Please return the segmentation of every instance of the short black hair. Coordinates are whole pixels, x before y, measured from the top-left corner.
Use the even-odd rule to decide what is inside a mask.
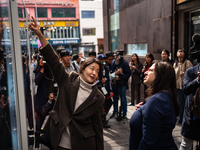
[[[79,55],[78,54],[74,54],[72,58],[73,60],[77,60],[79,57]]]
[[[62,57],[67,56],[69,56],[69,52],[66,50],[62,50],[60,53],[61,58]]]
[[[95,56],[96,58],[96,52],[94,51],[90,51],[88,55],[91,56]]]

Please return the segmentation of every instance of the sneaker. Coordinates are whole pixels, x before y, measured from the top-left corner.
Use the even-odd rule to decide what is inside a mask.
[[[132,103],[128,103],[128,106],[134,106],[134,104]]]

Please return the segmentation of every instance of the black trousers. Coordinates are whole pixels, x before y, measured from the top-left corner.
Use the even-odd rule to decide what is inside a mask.
[[[140,87],[141,83],[137,84],[131,83],[131,103],[134,104],[138,104],[140,101]],[[136,100],[136,103],[134,103],[134,100]]]

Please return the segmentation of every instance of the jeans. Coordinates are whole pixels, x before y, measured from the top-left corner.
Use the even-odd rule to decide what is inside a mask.
[[[179,105],[179,117],[178,122],[181,123],[182,123],[183,116],[185,103],[186,99],[186,95],[184,94],[182,89],[177,89],[177,98]]]
[[[114,94],[113,98],[114,102],[113,100],[113,106],[114,108],[113,113],[117,113],[118,111],[118,99],[120,99],[121,92],[122,90],[122,99],[121,97],[122,101],[122,107],[121,105],[123,116],[126,116],[127,112],[127,106],[126,91],[126,86],[118,87],[112,85],[113,93]]]

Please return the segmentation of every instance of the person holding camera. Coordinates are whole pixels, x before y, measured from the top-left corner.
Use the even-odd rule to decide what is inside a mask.
[[[36,94],[34,103],[36,116],[36,127],[35,140],[36,140],[35,144],[35,148],[39,148],[39,139],[41,131],[41,128],[43,123],[46,116],[43,113],[43,108],[48,101],[49,99],[49,94],[55,91],[53,86],[54,80],[50,70],[44,59],[45,58],[41,58],[38,63],[39,63],[38,69],[37,67],[35,71],[36,73],[35,82],[38,87],[37,89],[37,93]]]
[[[37,23],[33,17],[32,18],[34,22],[29,24],[29,29],[33,31],[39,38],[43,47],[40,50],[40,51],[46,60],[53,74],[58,85],[59,90],[59,94],[55,105],[52,111],[49,112],[50,116],[44,128],[44,131],[49,132],[51,139],[51,143],[53,147],[57,150],[80,150],[84,149],[91,150],[104,150],[103,135],[103,130],[101,116],[103,112],[103,105],[105,97],[103,95],[98,89],[96,85],[96,81],[100,74],[102,70],[102,66],[100,62],[95,58],[89,58],[84,61],[81,66],[78,74],[73,71],[71,73],[67,73],[63,65],[59,61],[59,59],[55,52],[51,46],[46,40],[41,32]]]
[[[131,71],[129,65],[127,61],[123,59],[123,52],[125,51],[119,51],[119,49],[116,53],[116,57],[113,61],[111,65],[112,73],[113,71],[112,75],[114,78],[112,81],[112,90],[114,95],[113,97],[114,103],[113,101],[113,106],[114,108],[113,113],[111,117],[114,117],[116,114],[118,117],[118,100],[119,96],[121,98],[122,106],[121,106],[123,114],[123,119],[125,119],[127,114],[127,106],[126,91],[128,88],[128,80],[131,75]]]

